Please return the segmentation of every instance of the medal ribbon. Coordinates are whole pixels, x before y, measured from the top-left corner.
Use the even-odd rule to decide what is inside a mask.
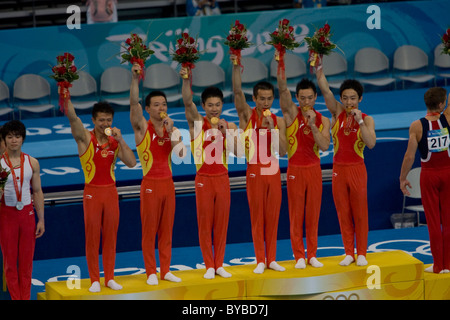
[[[24,174],[24,155],[25,154],[21,153],[20,158],[20,191],[19,188],[15,171],[9,158],[9,156],[7,152],[5,152],[3,157],[8,167],[10,168],[12,176],[17,199],[17,202],[21,202],[22,190]]]
[[[349,134],[351,129],[353,125],[353,121],[354,117],[353,115],[346,114],[346,121],[345,128],[344,132],[349,132],[346,134]]]
[[[108,147],[109,147],[110,143],[109,138],[111,137],[108,137],[108,141],[102,145],[99,145],[99,143],[96,137],[95,132],[93,135],[95,144],[102,150]]]

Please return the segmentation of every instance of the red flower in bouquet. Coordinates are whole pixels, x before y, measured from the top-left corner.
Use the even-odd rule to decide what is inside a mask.
[[[236,65],[241,65],[240,61],[241,57],[241,51],[246,48],[250,47],[251,44],[248,40],[247,35],[247,30],[245,26],[241,24],[239,20],[236,20],[234,25],[231,28],[224,44],[230,47],[230,53],[236,55],[237,59],[232,63]]]
[[[176,50],[172,53],[172,57],[173,61],[179,62],[183,68],[189,68],[189,74],[186,78],[191,74],[191,70],[195,67],[194,63],[200,58],[200,55],[197,48],[197,42],[194,38],[190,37],[188,33],[182,33],[181,38],[177,39],[176,44]]]
[[[133,33],[125,42],[127,46],[123,48],[125,48],[128,52],[121,55],[122,59],[121,63],[128,62],[132,64],[137,63],[141,66],[142,71],[139,75],[139,79],[144,79],[144,72],[143,72],[146,60],[150,58],[154,51],[148,48],[143,42],[143,41],[137,34]]]
[[[450,56],[450,29],[449,27],[446,31],[446,32],[442,37],[441,39],[443,44],[443,49],[441,53],[442,54],[449,54]]]
[[[305,41],[307,42],[309,51],[309,62],[312,67],[316,66],[321,56],[330,54],[333,49],[337,48],[336,44],[332,43],[330,39],[331,35],[332,35],[330,31],[331,29],[330,25],[327,22],[323,27],[315,31],[314,35],[311,37],[305,37]]]
[[[10,171],[5,171],[7,170],[1,167],[0,168],[0,189],[3,190],[4,190],[5,185],[9,175],[10,175]]]
[[[59,104],[62,112],[65,112],[67,108],[67,101],[70,97],[69,93],[67,89],[73,85],[71,83],[79,78],[77,67],[74,64],[74,56],[71,54],[66,52],[56,58],[58,64],[52,68],[53,73],[50,77],[56,80],[58,88],[59,96]]]
[[[271,40],[266,43],[272,45],[273,45],[277,51],[277,54],[275,58],[279,61],[278,68],[277,72],[282,74],[283,79],[284,77],[285,68],[284,61],[284,57],[286,50],[293,50],[301,44],[295,41],[294,28],[290,26],[290,22],[287,18],[279,21],[278,27],[275,31],[270,34]]]

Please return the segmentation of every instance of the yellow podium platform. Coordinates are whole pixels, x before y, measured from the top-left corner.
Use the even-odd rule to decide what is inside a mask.
[[[157,286],[146,285],[146,274],[121,276],[116,277],[116,281],[124,287],[121,291],[115,291],[103,286],[100,293],[90,293],[88,289],[90,285],[89,279],[82,279],[80,289],[70,289],[66,281],[46,283],[46,292],[39,294],[38,299],[61,300],[129,299],[138,300],[144,299],[159,300],[208,300],[231,299],[311,299],[319,300],[326,299],[367,300],[371,299],[375,300],[440,298],[449,297],[449,285],[442,284],[444,280],[450,282],[450,275],[445,278],[439,277],[435,280],[432,274],[424,278],[424,266],[422,262],[402,251],[391,251],[380,253],[369,253],[367,257],[368,265],[363,267],[356,266],[354,263],[347,267],[339,266],[343,256],[319,258],[324,265],[322,268],[314,268],[309,265],[304,269],[294,269],[294,260],[279,262],[286,268],[286,272],[279,272],[268,269],[261,275],[253,274],[254,265],[231,266],[226,268],[232,275],[231,279],[218,276],[210,281],[203,278],[204,270],[175,271],[174,274],[181,278],[183,282],[177,283],[161,280]],[[438,294],[434,288],[428,294],[424,282],[440,289]]]
[[[424,283],[425,291],[424,289],[425,300],[450,300],[450,273],[444,274],[439,274],[424,272]],[[425,265],[425,268],[429,267],[431,265]]]

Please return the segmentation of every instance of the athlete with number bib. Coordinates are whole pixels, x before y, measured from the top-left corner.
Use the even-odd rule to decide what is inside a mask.
[[[450,269],[450,159],[449,136],[450,110],[445,108],[447,91],[443,88],[435,87],[428,90],[423,97],[428,111],[426,116],[412,123],[409,130],[409,143],[402,164],[400,178],[400,187],[404,195],[410,195],[407,187],[411,188],[411,184],[406,178],[414,162],[417,149],[419,150],[421,161],[420,185],[422,202],[428,226],[431,252],[433,257],[433,265],[425,269],[426,272],[443,273],[448,273]]]

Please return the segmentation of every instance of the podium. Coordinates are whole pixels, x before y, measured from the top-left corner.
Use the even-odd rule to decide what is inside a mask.
[[[114,280],[123,286],[122,290],[116,291],[103,286],[104,278],[101,279],[102,288],[100,293],[91,293],[87,290],[90,286],[90,279],[80,279],[80,289],[73,288],[65,281],[46,283],[46,291],[37,295],[38,299],[65,300],[217,300],[225,299],[234,300],[262,300],[267,299],[290,300],[397,300],[450,299],[450,274],[434,274],[424,273],[424,266],[421,261],[402,251],[367,253],[368,266],[358,266],[354,263],[346,267],[338,265],[344,256],[323,257],[318,259],[325,265],[321,268],[315,268],[309,265],[304,269],[295,269],[295,260],[279,262],[287,271],[279,272],[267,268],[263,274],[253,274],[254,265],[236,265],[225,268],[232,274],[232,278],[223,278],[216,275],[215,279],[208,280],[203,278],[204,269],[200,269],[172,272],[183,280],[179,283],[160,280],[157,286],[146,285],[146,274],[118,276]]]

